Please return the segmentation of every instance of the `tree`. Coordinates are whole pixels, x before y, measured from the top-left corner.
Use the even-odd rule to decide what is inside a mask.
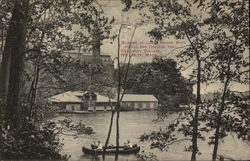
[[[20,104],[21,106],[20,93],[21,71],[22,70],[23,60],[25,49],[25,42],[27,27],[27,21],[28,9],[29,1],[25,0],[21,1],[15,1],[13,12],[11,20],[7,34],[6,39],[3,57],[3,60],[9,61],[4,58],[5,57],[10,57],[9,83],[8,85],[9,90],[7,100],[6,118],[7,124],[9,124],[12,128],[16,126],[18,123],[18,116],[20,113]],[[2,64],[2,69],[6,66],[7,68],[7,64],[3,65]]]
[[[86,9],[88,9],[86,13],[82,13],[82,16],[93,16],[91,11],[95,11],[95,7],[92,3],[99,4],[93,1],[84,2],[84,3],[77,1],[36,1],[22,0],[20,1],[14,1],[14,7],[6,38],[1,70],[1,77],[0,86],[4,88],[4,92],[3,96],[7,99],[6,118],[6,123],[3,129],[1,123],[1,133],[7,129],[7,134],[21,134],[25,133],[27,129],[22,128],[27,126],[30,133],[41,133],[37,129],[37,122],[35,123],[32,117],[27,118],[26,115],[32,115],[32,111],[38,109],[33,109],[36,98],[38,85],[40,81],[41,72],[47,72],[51,74],[55,77],[59,77],[61,74],[56,72],[61,70],[64,61],[60,51],[61,50],[72,48],[68,43],[70,42],[67,36],[63,34],[61,30],[66,28],[70,30],[73,20],[77,20],[71,15],[77,16],[69,10],[78,11],[74,9],[75,5],[81,4]],[[28,108],[21,96],[26,94],[21,87],[24,87],[23,83],[27,83],[29,81],[24,79],[24,75],[31,80],[30,89],[28,92],[27,97],[30,102],[30,114],[21,112],[22,108]],[[100,35],[108,33],[106,37],[109,33],[110,27],[104,25],[115,20],[108,21],[106,17],[101,17],[99,22],[105,24],[100,26],[105,28]],[[35,69],[34,72],[24,70],[23,65],[29,65]],[[9,136],[23,143],[27,143],[18,135]],[[1,144],[4,139],[4,143],[8,144],[8,135],[6,140],[1,135]],[[50,140],[56,139],[54,133]],[[84,6],[85,2],[90,6]],[[46,135],[46,131],[40,134]],[[1,153],[5,153],[3,149],[1,149]],[[29,157],[35,157],[34,153]],[[33,74],[30,78],[29,72]],[[11,142],[12,146],[15,142]],[[99,14],[97,17],[103,15]],[[57,70],[59,66],[60,70]],[[55,144],[57,147],[59,144]],[[54,157],[58,159],[60,157]],[[88,22],[86,22],[85,27]],[[44,148],[43,145],[40,146]]]
[[[222,70],[221,77],[224,77],[229,64],[233,65],[237,68],[248,65],[242,62],[242,47],[250,40],[246,36],[248,32],[248,25],[249,21],[246,15],[249,12],[245,12],[248,3],[245,1],[236,1],[232,2],[226,1],[212,1],[206,2],[202,0],[197,2],[196,0],[192,2],[182,3],[177,1],[159,2],[142,2],[137,4],[136,8],[143,9],[146,5],[154,16],[153,21],[157,24],[156,28],[148,33],[161,41],[166,36],[173,35],[177,38],[182,38],[184,35],[191,45],[187,47],[178,54],[177,57],[181,58],[181,63],[195,59],[197,64],[197,69],[194,73],[196,77],[197,90],[195,115],[189,112],[184,112],[190,115],[190,117],[183,118],[182,116],[178,117],[175,124],[170,124],[166,129],[173,132],[176,128],[182,131],[183,131],[185,136],[192,135],[192,155],[191,160],[196,160],[197,146],[197,138],[199,137],[204,138],[199,134],[204,130],[200,127],[198,130],[198,122],[202,116],[199,116],[200,106],[206,106],[200,103],[200,83],[203,81],[213,81],[217,78],[206,79],[212,75],[215,76],[214,70],[208,67],[214,67],[216,61],[219,61],[223,67],[215,70]],[[153,133],[151,137],[147,135],[141,139],[151,139],[157,142],[152,146],[162,148],[172,144],[161,140],[162,135],[169,141],[176,142],[172,134],[167,132],[160,132],[158,133]],[[221,41],[218,35],[225,34],[229,36],[230,34],[237,39],[237,43],[238,47],[233,47],[235,42],[231,41],[228,42],[225,38]],[[222,104],[224,107],[228,85],[228,81],[223,80],[225,93],[221,95]],[[185,119],[193,126],[193,132],[189,131],[191,125],[181,125],[182,127],[177,128],[181,123],[178,121]],[[208,60],[210,56],[214,55],[210,53],[220,49],[220,52],[225,54],[225,57],[218,53],[216,59],[212,59]],[[226,56],[228,60],[230,59],[236,59],[241,60],[238,64],[225,63]],[[236,58],[228,53],[226,55],[223,50],[230,52],[234,51],[240,53]],[[203,12],[206,11],[207,15],[198,17],[198,11]],[[222,42],[224,41],[228,44],[222,44],[218,46],[217,41]],[[217,150],[215,145],[213,157],[217,157],[215,153]],[[191,8],[195,8],[195,14],[190,10]],[[141,14],[146,18],[151,19],[145,14]],[[234,73],[239,76],[240,72]],[[217,133],[219,128],[217,123]]]
[[[35,11],[36,12],[40,10],[45,10],[45,15],[48,11],[50,16],[46,16],[46,19],[41,22],[38,16],[36,15],[35,19],[40,26],[38,24],[33,26],[38,32],[47,35],[43,41],[43,46],[50,46],[50,48],[42,49],[42,54],[44,67],[43,71],[48,72],[59,82],[57,83],[53,83],[58,89],[71,90],[75,88],[80,86],[81,88],[86,89],[86,87],[82,87],[82,84],[90,84],[86,80],[84,83],[81,79],[76,76],[76,74],[80,74],[81,78],[85,79],[85,81],[88,76],[89,70],[89,65],[92,62],[83,62],[79,60],[65,58],[63,52],[64,50],[79,49],[79,54],[84,52],[89,53],[89,51],[95,47],[90,45],[94,40],[90,38],[94,33],[93,29],[90,26],[98,23],[99,33],[96,34],[99,35],[100,41],[109,37],[110,33],[110,24],[115,20],[109,20],[106,16],[101,7],[97,1],[89,1],[83,2],[77,1],[65,2],[61,2],[49,1],[50,5],[39,3]],[[71,31],[74,25],[79,25],[81,29],[79,31],[75,31],[72,36],[66,35],[63,30]],[[101,64],[93,64],[92,67],[100,68]],[[33,59],[34,62],[37,62],[37,58],[36,55]],[[70,82],[73,78],[77,78],[72,83]],[[91,16],[96,13],[96,18]],[[101,44],[97,44],[100,48]],[[54,60],[51,64],[51,59]],[[76,70],[81,69],[81,72]],[[67,77],[72,79],[67,80]],[[75,86],[77,82],[78,86]],[[37,41],[36,39],[33,41]],[[60,58],[60,54],[62,55]]]
[[[1,51],[0,51],[2,59],[1,60],[5,59],[3,60],[7,63],[4,65],[5,64],[1,64],[0,73],[0,94],[1,97],[4,96],[6,97],[7,96],[6,92],[5,92],[8,87],[8,83],[7,78],[8,80],[9,75],[6,75],[5,72],[9,73],[8,72],[4,70],[7,70],[7,68],[9,72],[10,61],[10,57],[7,56],[7,54],[4,54],[4,50],[5,40],[7,35],[7,31],[10,19],[11,11],[13,9],[13,5],[14,5],[13,1],[9,1],[3,0],[1,3],[1,11],[0,15],[1,21],[0,25],[1,27]],[[7,67],[8,65],[8,69]]]
[[[90,45],[92,40],[90,38],[93,31],[89,29],[87,24],[92,24],[96,23],[100,24],[100,41],[108,37],[110,32],[110,25],[114,19],[110,21],[98,7],[98,3],[94,1],[88,3],[89,7],[86,6],[78,1],[72,1],[66,7],[65,3],[50,1],[43,2],[39,1],[34,1],[29,5],[30,9],[28,17],[28,23],[27,30],[28,34],[25,54],[26,58],[23,72],[25,76],[25,87],[30,90],[23,90],[22,96],[28,96],[24,98],[25,102],[30,105],[30,109],[28,113],[32,114],[32,106],[36,104],[37,96],[44,98],[41,94],[48,79],[52,82],[51,86],[53,90],[58,89],[52,93],[49,93],[49,95],[53,94],[58,91],[64,89],[65,85],[69,87],[65,82],[60,84],[65,78],[63,74],[68,65],[71,64],[72,70],[80,66],[79,62],[74,62],[75,60],[65,58],[61,53],[65,50],[69,50],[76,47],[80,44],[80,47],[88,46]],[[72,30],[72,27],[76,20],[82,22],[80,23],[82,31],[74,33],[72,37],[65,35],[63,30]],[[86,17],[90,18],[94,11],[100,19],[94,19],[90,22],[85,22]],[[88,64],[83,64],[81,68],[85,68],[82,72],[88,72]],[[80,5],[78,9],[73,9],[76,5]],[[46,87],[46,92],[51,88]],[[34,67],[34,72],[30,70]],[[87,75],[82,74],[84,78]],[[88,29],[88,33],[84,32]],[[92,49],[89,47],[86,50]],[[51,76],[54,78],[51,80]]]
[[[131,44],[129,47],[129,56],[126,69],[124,72],[125,73],[121,73],[120,53],[120,37],[121,31],[124,25],[125,24],[121,24],[119,29],[118,36],[118,40],[117,38],[118,44],[117,53],[117,57],[118,75],[118,81],[117,87],[118,85],[117,93],[117,97],[116,114],[116,149],[116,153],[115,160],[117,161],[118,159],[119,144],[120,134],[119,118],[120,116],[121,106],[120,104],[122,100],[126,89],[125,88],[122,92],[121,85],[122,81],[125,82],[127,81],[127,75],[128,75],[131,58],[131,51],[130,53]],[[135,26],[133,32],[130,43],[131,42],[132,42],[137,26]],[[122,74],[124,74],[125,75],[123,81],[122,78]]]
[[[218,146],[219,142],[218,143],[219,138],[225,136],[224,131],[230,131],[234,129],[232,126],[236,124],[236,127],[239,126],[236,122],[231,124],[228,128],[228,122],[233,121],[237,121],[239,116],[243,122],[240,122],[242,128],[238,129],[241,130],[247,125],[243,123],[246,118],[244,114],[246,111],[244,109],[247,104],[238,100],[237,103],[232,100],[233,96],[229,94],[229,85],[231,81],[236,80],[240,81],[241,77],[239,74],[242,67],[242,61],[244,61],[242,53],[244,49],[242,44],[238,44],[237,41],[232,40],[225,38],[221,38],[220,43],[216,43],[214,51],[212,51],[209,57],[212,58],[208,61],[212,63],[209,70],[213,67],[217,67],[216,68],[218,75],[213,74],[214,80],[219,79],[224,85],[222,93],[220,97],[213,103],[208,104],[208,109],[213,107],[210,106],[214,106],[218,109],[214,109],[210,112],[206,111],[206,115],[209,113],[214,116],[215,116],[215,120],[206,119],[212,121],[207,125],[211,125],[209,127],[215,128],[215,133],[213,138],[214,142],[213,160],[216,160]],[[226,111],[230,111],[229,114],[222,114]],[[234,114],[238,114],[235,117]],[[224,130],[221,129],[223,126]]]
[[[151,36],[158,41],[162,40],[164,37],[173,36],[177,39],[182,39],[186,38],[189,43],[177,56],[182,63],[187,63],[192,65],[192,62],[194,62],[198,65],[195,71],[196,85],[197,85],[196,102],[195,101],[196,107],[194,113],[193,121],[191,122],[193,130],[191,134],[192,136],[192,153],[191,160],[196,160],[196,155],[198,152],[197,140],[199,135],[198,127],[199,109],[201,102],[201,98],[200,94],[201,88],[200,88],[202,81],[201,77],[202,75],[201,71],[202,63],[202,59],[206,52],[206,43],[211,40],[217,31],[216,28],[211,28],[203,22],[202,17],[198,17],[196,13],[191,12],[191,7],[196,8],[194,4],[187,2],[180,3],[179,1],[157,1],[147,2],[141,1],[141,3],[137,4],[135,8],[141,9],[142,11],[144,7],[148,7],[153,18],[152,19],[145,13],[141,14],[148,22],[153,21],[157,26],[148,33]]]
[[[118,31],[118,35],[117,42],[118,40],[117,53],[117,58],[116,56],[117,61],[117,65],[118,69],[117,70],[117,74],[115,74],[114,84],[117,84],[117,94],[116,99],[117,101],[114,109],[110,101],[110,106],[112,110],[110,122],[110,124],[107,137],[105,142],[104,149],[103,160],[105,160],[105,154],[107,146],[108,145],[112,129],[113,121],[115,112],[117,114],[116,117],[116,151],[115,160],[118,160],[119,148],[120,131],[119,120],[121,108],[121,104],[120,104],[123,98],[124,94],[127,89],[125,87],[122,92],[122,83],[126,83],[127,81],[127,77],[129,72],[130,64],[132,56],[130,49],[131,48],[131,44],[129,45],[128,52],[128,60],[127,60],[127,56],[125,60],[126,66],[124,66],[123,71],[121,67],[120,54],[120,46],[121,48],[120,41],[120,37],[122,29],[128,25],[125,24],[121,24]],[[134,28],[131,38],[130,43],[133,40],[136,29],[137,29],[137,24]]]
[[[168,112],[172,110],[177,111],[180,104],[189,104],[191,99],[192,94],[192,90],[190,82],[183,77],[182,77],[180,72],[175,61],[171,59],[169,59],[162,57],[154,57],[152,63],[141,63],[135,64],[130,66],[130,71],[128,74],[127,82],[122,84],[123,89],[127,89],[125,93],[146,94],[153,94],[159,100],[159,104],[161,104],[159,114],[164,115],[162,114]]]
[[[247,111],[246,107],[249,103],[245,99],[247,98],[237,96],[232,92],[230,92],[230,83],[236,82],[243,83],[249,83],[248,81],[249,74],[245,73],[250,69],[246,69],[249,64],[249,60],[247,61],[244,53],[248,50],[249,42],[248,31],[249,33],[249,2],[243,1],[236,1],[232,2],[224,1],[208,1],[206,5],[201,0],[200,6],[204,7],[204,9],[210,13],[208,18],[204,21],[214,26],[219,26],[222,30],[220,34],[218,34],[214,45],[206,59],[203,60],[207,61],[204,72],[211,71],[211,74],[207,75],[207,80],[220,81],[224,86],[221,94],[216,97],[214,101],[204,104],[206,109],[202,116],[209,120],[206,125],[213,130],[215,129],[215,132],[211,142],[214,146],[212,160],[216,160],[219,142],[219,139],[225,137],[229,131],[237,134],[239,138],[247,139],[246,138],[247,125],[244,123],[247,122],[246,115]]]

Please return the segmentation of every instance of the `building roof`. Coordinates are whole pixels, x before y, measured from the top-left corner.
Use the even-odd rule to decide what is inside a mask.
[[[142,94],[124,94],[122,101],[132,101],[130,102],[134,101],[134,102],[139,101],[148,102],[146,101],[150,102],[153,102],[158,101],[157,98],[152,95]]]
[[[67,92],[66,92],[53,96],[49,98],[49,101],[54,102],[73,102],[78,103],[82,102],[82,100],[76,96],[73,92],[69,91]]]
[[[54,102],[68,102],[77,103],[81,103],[83,102],[81,98],[80,97],[89,92],[85,91],[87,92],[79,91],[69,91],[67,92],[66,92],[53,96],[49,98],[49,101]],[[109,102],[109,98],[105,96],[103,96],[99,94],[94,94],[98,97],[97,98],[96,102]],[[115,102],[115,100],[114,99],[110,99],[111,102]]]
[[[48,98],[49,101],[54,102],[68,102],[77,103],[81,103],[83,102],[81,98],[84,94],[88,93],[88,91],[68,91]],[[127,102],[125,101],[136,102],[140,101],[143,102],[152,102],[159,101],[153,95],[141,94],[124,94],[122,101]],[[109,102],[109,99],[108,97],[100,95],[95,93],[96,97],[96,102]],[[112,99],[110,99],[111,102],[116,102],[116,100]]]
[[[71,93],[76,96],[84,96],[82,95],[87,93],[83,91],[72,91]]]

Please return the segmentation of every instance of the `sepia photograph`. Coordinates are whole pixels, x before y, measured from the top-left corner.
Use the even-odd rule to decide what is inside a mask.
[[[245,0],[0,0],[0,161],[250,161],[250,84],[249,23],[249,1]]]

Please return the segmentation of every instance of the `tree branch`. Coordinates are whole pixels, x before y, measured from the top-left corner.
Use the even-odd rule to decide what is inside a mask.
[[[183,139],[177,140],[172,142],[168,144],[165,145],[168,146],[179,142],[186,141],[192,141],[192,139],[185,138]]]

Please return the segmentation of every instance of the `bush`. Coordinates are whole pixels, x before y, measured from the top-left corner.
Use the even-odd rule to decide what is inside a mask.
[[[23,118],[20,120],[20,124],[19,128],[15,129],[5,128],[1,123],[0,126],[1,134],[0,138],[1,142],[0,149],[0,159],[43,159],[50,160],[54,159],[59,160],[67,160],[68,158],[67,156],[63,156],[59,153],[61,149],[62,145],[59,141],[58,134],[54,131],[56,131],[56,124],[53,122],[48,122],[43,124],[39,126],[36,126],[33,120],[27,118]]]
[[[137,159],[136,161],[160,161],[158,160],[156,155],[150,152],[151,153],[145,153],[147,152],[143,151],[142,152],[136,155]]]

